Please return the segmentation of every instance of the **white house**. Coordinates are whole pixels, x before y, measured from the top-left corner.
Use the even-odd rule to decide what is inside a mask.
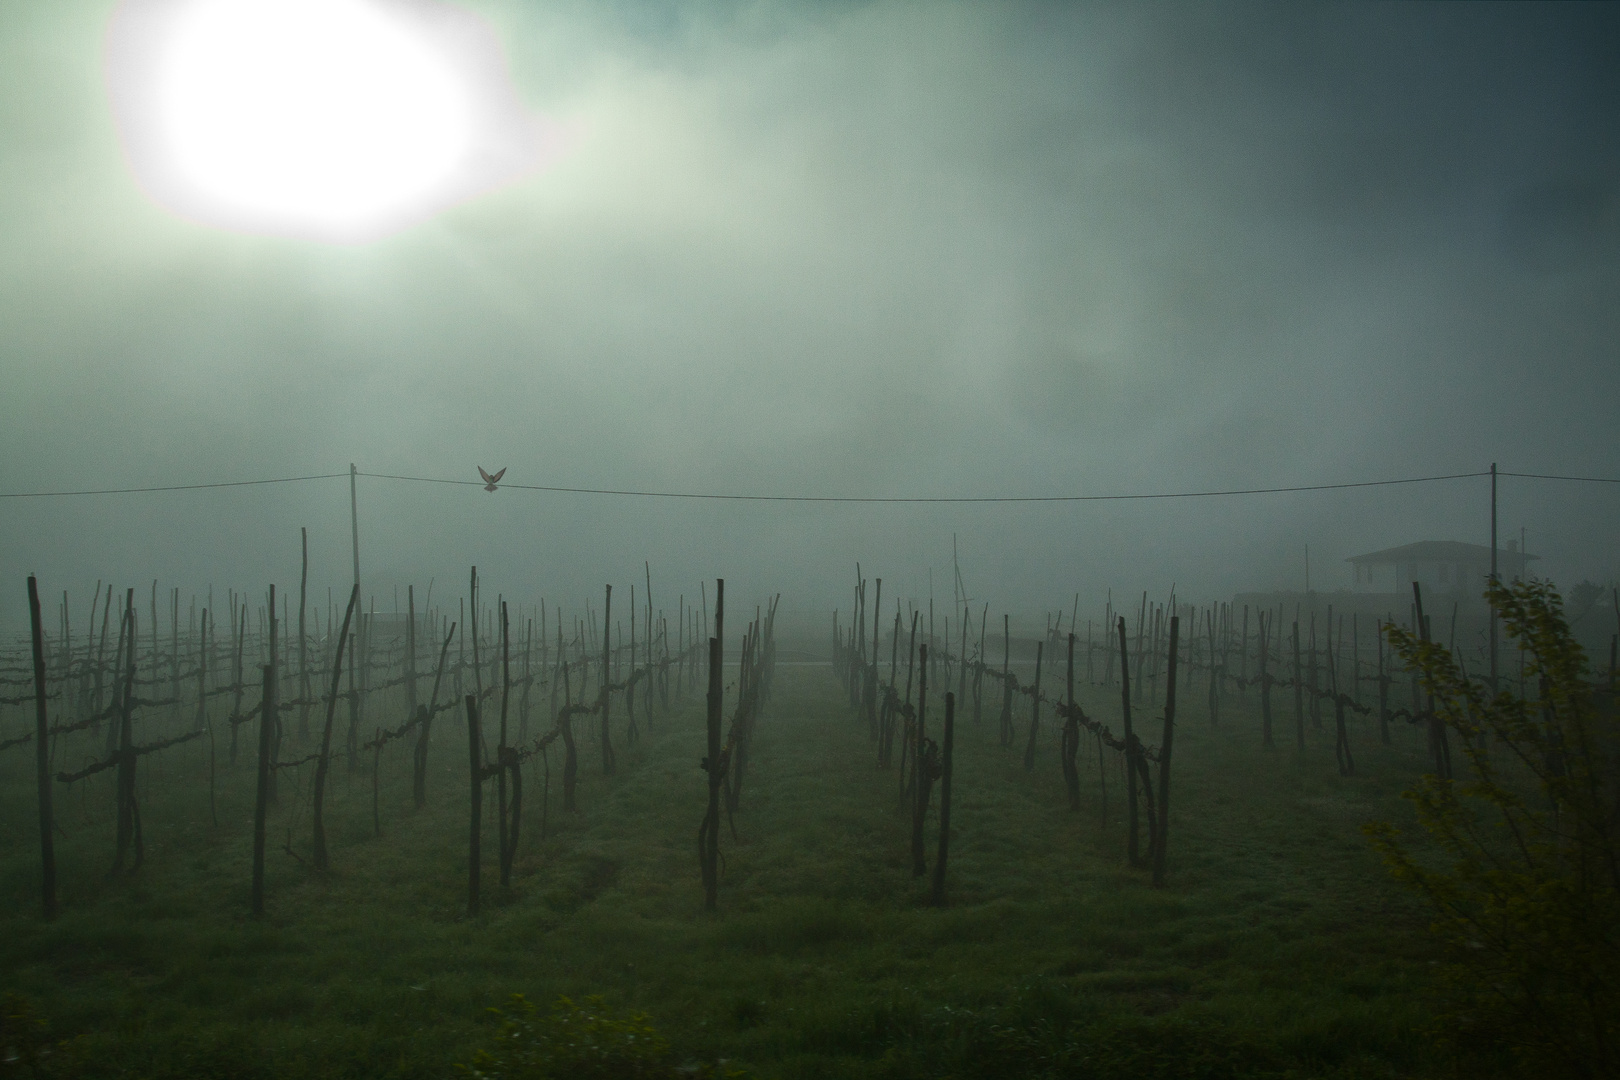
[[[1346,559],[1354,569],[1354,591],[1360,593],[1409,593],[1414,580],[1427,592],[1442,594],[1462,594],[1477,599],[1488,583],[1491,561],[1491,549],[1485,546],[1452,541],[1423,541]],[[1497,572],[1500,580],[1507,581],[1524,576],[1526,563],[1539,557],[1519,552],[1517,541],[1509,541],[1507,547],[1497,551]]]

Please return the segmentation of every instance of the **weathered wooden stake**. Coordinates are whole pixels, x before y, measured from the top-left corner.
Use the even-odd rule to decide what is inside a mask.
[[[301,528],[301,547],[302,555],[300,585],[300,600],[298,620],[299,662],[300,685],[299,694],[300,700],[298,734],[301,743],[310,737],[309,724],[310,702],[312,687],[308,661],[306,626],[306,613],[308,566],[307,528]]]
[[[508,637],[509,629],[505,600],[498,600],[500,616],[500,638],[502,673],[502,691],[496,755],[498,845],[498,865],[500,886],[505,889],[509,883],[507,859],[508,835],[507,775],[504,766],[504,758],[507,745],[507,710],[510,686]]]
[[[1385,624],[1381,620],[1377,624],[1377,665],[1379,724],[1381,744],[1390,745],[1390,735],[1389,722],[1390,718],[1389,697],[1390,679],[1386,671],[1384,646]]]
[[[418,705],[418,732],[414,752],[413,798],[417,808],[424,806],[426,801],[426,784],[427,762],[432,722],[437,710],[437,697],[446,665],[448,647],[456,632],[457,624],[451,623],[445,637],[438,662],[429,702],[425,708]]]
[[[721,786],[723,782],[721,736],[723,684],[723,656],[720,633],[723,627],[723,579],[718,579],[715,619],[715,635],[710,637],[706,723],[707,755],[702,762],[708,780],[708,806],[699,833],[700,869],[704,886],[706,910],[716,910],[718,893],[718,845]]]
[[[469,773],[470,795],[468,893],[468,915],[473,918],[479,914],[480,866],[481,862],[481,804],[483,773],[481,754],[477,695],[467,695],[465,699],[466,723],[469,741]]]
[[[317,760],[312,802],[312,865],[317,872],[324,872],[329,868],[323,817],[325,783],[329,769],[332,734],[342,672],[344,651],[348,643],[350,625],[359,600],[359,587],[357,583],[352,589],[333,658],[331,689],[328,699],[320,752]]]
[[[1066,684],[1066,701],[1069,712],[1062,729],[1061,764],[1071,811],[1078,811],[1080,803],[1079,780],[1076,759],[1079,741],[1079,722],[1075,713],[1076,705],[1074,691],[1074,653],[1076,636],[1071,629],[1067,641]]]
[[[945,713],[941,769],[941,803],[939,819],[939,838],[931,892],[931,904],[936,907],[946,906],[945,887],[945,878],[949,847],[953,766],[955,694],[947,693],[945,697]]]
[[[1024,757],[1024,767],[1026,771],[1034,771],[1035,753],[1039,722],[1040,688],[1044,641],[1038,641],[1033,690],[1031,697],[1031,722]]]
[[[1274,746],[1272,726],[1271,697],[1271,679],[1268,668],[1271,621],[1268,612],[1262,610],[1258,615],[1258,654],[1263,738],[1263,747],[1270,750]]]
[[[1335,754],[1340,776],[1354,775],[1354,764],[1348,741],[1345,711],[1345,696],[1341,693],[1337,676],[1338,656],[1334,648],[1333,625],[1330,617],[1328,629],[1328,662],[1330,689],[1334,702],[1336,733]]]
[[[616,767],[616,756],[611,742],[609,721],[611,673],[610,668],[610,637],[607,630],[611,617],[611,584],[606,587],[604,606],[603,658],[601,684],[601,727],[602,765],[604,775],[613,775]]]
[[[1175,710],[1175,684],[1176,644],[1179,634],[1179,616],[1172,616],[1170,620],[1170,653],[1168,686],[1162,738],[1160,749],[1157,826],[1157,836],[1153,845],[1152,883],[1156,887],[1164,886],[1167,847],[1170,776]]]
[[[919,695],[916,710],[915,734],[912,743],[912,769],[914,774],[912,848],[914,876],[922,876],[927,871],[925,855],[923,831],[929,785],[923,760],[928,662],[928,645],[924,644],[919,647],[918,669],[919,673]]]
[[[1138,823],[1138,801],[1137,774],[1128,749],[1126,767],[1128,806],[1127,856],[1130,863],[1135,864],[1139,858]],[[1117,626],[1122,665],[1122,712],[1124,736],[1127,747],[1131,745],[1132,736],[1130,681],[1128,669],[1128,650],[1125,623],[1122,616]],[[1138,676],[1141,669],[1138,664]]]
[[[276,712],[275,670],[273,664],[263,666],[263,690],[259,720],[258,761],[253,841],[251,913],[254,917],[262,917],[264,913],[264,860],[271,763],[271,744]]]
[[[41,891],[44,919],[53,920],[57,911],[54,848],[54,820],[49,762],[49,730],[47,708],[47,678],[40,605],[35,575],[28,575],[27,591],[31,623],[36,722],[34,739],[36,746],[37,798],[40,835],[42,876]]]
[[[1299,630],[1297,615],[1292,625],[1293,664],[1292,667],[1297,743],[1299,751],[1305,750],[1304,682],[1302,677]]]
[[[119,764],[116,778],[117,826],[114,866],[111,873],[115,876],[123,872],[126,855],[132,842],[136,845],[133,869],[138,869],[143,855],[138,835],[139,828],[135,800],[135,776],[136,758],[133,751],[132,722],[135,695],[137,626],[132,587],[127,594],[126,617],[128,621],[128,632],[125,636],[127,654],[124,669],[124,681],[119,722],[116,729]]]

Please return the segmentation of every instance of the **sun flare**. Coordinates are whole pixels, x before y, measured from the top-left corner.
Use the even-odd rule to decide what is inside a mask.
[[[109,38],[109,82],[120,109],[132,162],[159,200],[189,216],[237,229],[352,240],[380,235],[503,179],[522,158],[532,166],[538,141],[533,123],[510,123],[521,109],[491,119],[491,104],[502,104],[489,85],[488,65],[468,54],[466,25],[423,19],[424,7],[373,0],[148,0],[125,5],[133,11]]]

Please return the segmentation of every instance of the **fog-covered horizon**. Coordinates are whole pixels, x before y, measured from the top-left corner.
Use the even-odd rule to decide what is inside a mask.
[[[191,597],[298,587],[300,527],[309,528],[312,599],[351,582],[348,463],[367,473],[475,481],[480,464],[515,485],[742,495],[905,497],[1120,495],[1282,487],[1484,472],[1620,477],[1620,112],[1620,17],[1594,6],[943,3],[461,4],[494,27],[520,98],[564,135],[541,171],[382,239],[350,245],[230,232],[182,218],[147,195],[126,163],[102,77],[104,34],[114,3],[9,4],[0,14],[0,494],[211,483],[331,473],[319,481],[186,491],[0,500],[0,628],[26,626],[24,576],[36,572],[52,610],[66,589],[77,634],[97,581]],[[1349,556],[1421,540],[1489,541],[1488,480],[1203,498],[1067,503],[775,503],[608,496],[361,478],[358,491],[363,588],[386,611],[409,584],[460,597],[476,564],[486,597],[596,608],[608,582],[618,611],[651,562],[655,602],[673,622],[677,597],[723,576],[732,620],[780,591],[784,618],[809,631],[849,604],[856,564],[900,599],[951,607],[953,535],[968,596],[1039,626],[1042,611],[1101,609],[1107,590],[1203,603],[1249,590],[1303,589],[1307,545],[1314,590],[1350,587]],[[1620,487],[1503,477],[1499,539],[1524,541],[1559,585],[1619,578]]]

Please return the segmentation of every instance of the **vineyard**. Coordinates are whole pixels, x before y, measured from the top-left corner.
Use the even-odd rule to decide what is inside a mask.
[[[22,993],[7,1032],[45,1075],[444,1076],[492,1036],[483,1010],[518,992],[539,1003],[566,996],[649,1013],[686,1069],[747,1068],[751,1075],[1384,1076],[1426,1071],[1423,914],[1386,876],[1358,830],[1369,819],[1410,820],[1398,793],[1421,774],[1449,769],[1450,746],[1419,686],[1374,628],[1166,599],[1080,625],[1079,605],[1032,637],[965,608],[936,634],[931,611],[883,607],[881,581],[862,579],[824,641],[779,642],[773,596],[728,640],[723,580],[678,597],[671,620],[653,604],[650,565],[636,594],[576,614],[488,599],[474,569],[454,606],[406,586],[403,612],[381,615],[358,591],[316,610],[303,589],[182,604],[179,590],[100,590],[82,631],[64,595],[49,633],[33,578],[34,637],[3,658],[0,730],[8,984]],[[1418,593],[1405,620],[1417,636],[1430,633]]]

